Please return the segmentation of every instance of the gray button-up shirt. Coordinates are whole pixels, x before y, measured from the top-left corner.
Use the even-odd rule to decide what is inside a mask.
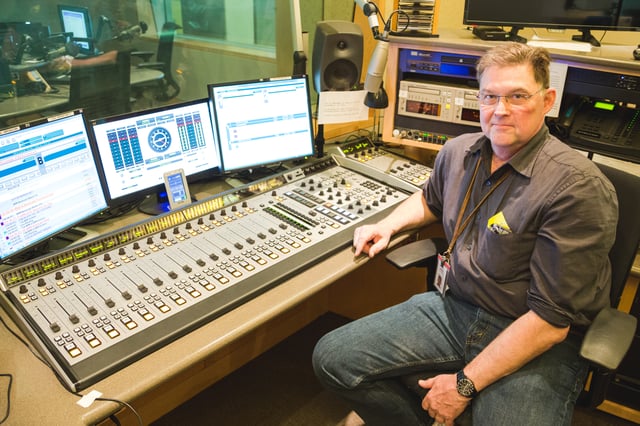
[[[457,217],[479,156],[482,162],[471,192],[471,199],[463,217],[467,217],[477,203],[505,171],[511,173],[479,209],[456,243],[451,255],[451,270],[447,281],[452,294],[496,314],[514,318],[519,317],[530,309],[555,326],[587,325],[598,311],[609,304],[610,280],[609,250],[614,241],[617,218],[617,198],[613,186],[590,160],[549,134],[544,125],[540,132],[506,164],[490,175],[491,149],[489,140],[480,133],[463,135],[448,141],[438,155],[432,175],[423,190],[427,204],[434,214],[441,218],[447,238],[451,241]]]

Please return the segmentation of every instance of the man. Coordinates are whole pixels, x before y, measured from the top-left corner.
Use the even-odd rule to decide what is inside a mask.
[[[402,425],[429,424],[430,419],[449,425],[471,404],[473,423],[479,425],[570,425],[574,402],[583,386],[587,365],[579,356],[580,332],[609,301],[610,267],[607,256],[614,239],[617,211],[616,191],[592,162],[550,135],[543,119],[554,103],[557,91],[549,86],[549,54],[543,49],[508,42],[485,53],[477,65],[481,127],[482,133],[462,135],[447,142],[439,153],[432,174],[422,191],[415,193],[377,224],[363,226],[355,230],[353,244],[356,255],[374,256],[386,248],[393,234],[441,220],[450,248],[442,255],[437,277],[442,293],[433,290],[413,297],[406,302],[348,324],[322,337],[312,356],[316,374],[324,386],[347,399],[366,425]],[[443,373],[418,382],[428,392],[420,405],[397,377],[426,369]]]

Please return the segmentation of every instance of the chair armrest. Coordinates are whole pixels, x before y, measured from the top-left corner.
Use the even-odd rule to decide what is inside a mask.
[[[159,70],[163,70],[165,65],[163,62],[144,62],[137,64],[137,68],[147,68]]]
[[[386,259],[395,266],[400,269],[416,266],[422,267],[427,265],[429,261],[433,261],[439,253],[444,251],[447,247],[446,240],[439,238],[427,239],[420,240],[407,244],[395,249],[386,255]]]
[[[131,57],[136,57],[141,58],[144,62],[148,62],[155,53],[156,52],[148,51],[134,51],[130,53]]]
[[[637,323],[637,319],[631,315],[609,307],[600,311],[586,332],[580,351],[580,355],[587,360],[599,366],[609,370],[613,370],[617,369],[628,350],[632,342]]]

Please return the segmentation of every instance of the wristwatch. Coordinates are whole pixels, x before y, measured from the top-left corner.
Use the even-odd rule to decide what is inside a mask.
[[[478,392],[477,391],[473,382],[465,375],[463,370],[457,371],[457,390],[460,395],[467,398],[471,398],[475,397]]]

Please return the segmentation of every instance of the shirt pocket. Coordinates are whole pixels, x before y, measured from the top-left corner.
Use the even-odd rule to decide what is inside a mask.
[[[498,234],[486,228],[480,232],[477,248],[476,257],[479,267],[490,277],[498,283],[503,282],[511,282],[521,280],[528,280],[530,277],[530,260],[536,241],[536,234],[531,232],[525,233],[518,233]]]

